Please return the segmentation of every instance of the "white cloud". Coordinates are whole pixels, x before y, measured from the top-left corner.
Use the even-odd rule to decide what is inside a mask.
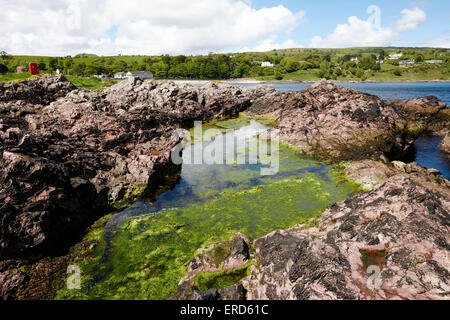
[[[441,38],[433,39],[423,44],[424,47],[428,47],[445,48],[450,48],[450,37],[445,37]]]
[[[21,0],[16,1],[0,0],[0,30],[0,49],[13,54],[64,55],[82,52],[90,52],[103,55],[116,54],[175,54],[179,53],[192,54],[223,51],[227,49],[242,47],[251,43],[260,43],[264,47],[266,39],[272,39],[282,33],[288,33],[294,29],[303,17],[304,12],[295,13],[281,5],[257,10],[252,7],[250,1],[240,0],[195,0],[154,0],[150,1],[130,0],[102,0],[98,1],[80,0],[57,0],[43,1]]]
[[[426,13],[422,10],[418,8],[412,9],[405,9],[401,11],[402,17],[392,25],[388,27],[382,27],[373,22],[377,20],[372,16],[366,20],[362,20],[355,16],[348,17],[348,23],[344,24],[339,24],[332,33],[325,37],[315,36],[310,43],[310,47],[319,48],[329,47],[329,48],[349,46],[383,46],[390,45],[394,42],[400,40],[402,32],[411,31],[417,29],[420,25],[426,21]]]
[[[290,39],[287,40],[282,42],[277,42],[274,36],[271,38],[267,39],[260,42],[257,46],[252,48],[250,47],[245,47],[237,51],[240,52],[265,52],[270,51],[276,49],[283,49],[298,48],[302,47],[301,44],[295,42],[294,40]]]

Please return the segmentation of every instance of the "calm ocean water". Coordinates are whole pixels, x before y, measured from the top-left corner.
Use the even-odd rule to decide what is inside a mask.
[[[353,88],[359,91],[371,94],[376,95],[385,100],[404,99],[434,95],[446,103],[450,107],[450,82],[414,82],[400,83],[338,83],[345,87]],[[268,83],[262,85],[269,85],[280,91],[300,91],[312,84],[309,83],[294,83],[290,84],[274,83]],[[239,86],[248,87],[255,86],[255,84],[236,84]]]
[[[340,85],[378,96],[384,100],[405,99],[434,95],[446,103],[450,108],[450,82],[409,82],[407,83],[339,83]],[[442,140],[441,137],[430,135],[424,135],[415,142],[415,150],[416,148],[414,159],[418,164],[426,168],[433,168],[439,170],[446,178],[450,180],[450,156],[440,151],[439,146]],[[283,91],[300,91],[311,85],[307,83],[302,83],[282,84],[278,83],[270,84],[266,84],[274,86],[276,90]],[[253,84],[238,84],[245,87],[256,86]]]

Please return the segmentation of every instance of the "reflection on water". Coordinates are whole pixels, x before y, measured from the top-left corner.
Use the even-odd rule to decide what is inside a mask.
[[[357,185],[347,180],[340,171],[316,160],[300,156],[292,149],[280,144],[278,153],[279,159],[279,172],[275,175],[261,176],[262,163],[240,165],[236,163],[227,165],[183,164],[181,172],[173,181],[172,189],[159,194],[152,201],[142,201],[115,215],[107,224],[103,238],[97,246],[91,258],[83,260],[80,265],[84,273],[84,280],[81,291],[62,290],[57,294],[59,299],[164,299],[174,292],[177,284],[184,275],[189,261],[201,248],[230,239],[236,232],[241,232],[254,239],[277,229],[284,229],[299,223],[305,223],[317,217],[331,204],[346,198],[357,189]],[[230,134],[239,139],[256,134],[259,129],[268,129],[255,121]],[[232,149],[236,157],[253,148],[249,143]],[[198,146],[186,146],[183,158]],[[209,143],[199,142],[204,146]]]
[[[113,230],[130,218],[159,212],[166,209],[183,208],[194,203],[206,201],[210,198],[204,196],[211,192],[217,193],[228,188],[233,188],[237,190],[244,190],[267,183],[261,173],[261,168],[268,167],[259,161],[255,164],[249,164],[250,147],[248,138],[268,130],[268,127],[252,119],[247,125],[235,130],[223,134],[223,139],[215,139],[223,142],[228,141],[230,136],[236,143],[223,143],[223,150],[224,164],[227,160],[227,156],[232,155],[233,161],[228,161],[232,165],[216,164],[189,164],[194,157],[193,154],[208,146],[208,142],[199,142],[185,147],[183,153],[183,161],[181,173],[172,189],[165,191],[149,201],[137,202],[130,207],[115,215],[107,223],[106,230]],[[280,179],[308,172],[314,173],[320,177],[326,179],[329,166],[309,158],[296,156],[294,151],[281,146],[277,154],[280,168],[278,173],[271,178]],[[270,152],[270,141],[268,147]],[[237,164],[243,162],[247,164]]]

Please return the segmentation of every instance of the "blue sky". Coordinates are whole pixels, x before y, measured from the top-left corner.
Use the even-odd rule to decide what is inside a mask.
[[[302,10],[306,11],[305,19],[301,23],[291,34],[279,34],[279,42],[292,39],[306,47],[310,44],[311,38],[317,35],[324,37],[332,32],[338,24],[346,23],[349,16],[356,16],[361,19],[365,19],[369,16],[365,10],[371,5],[376,5],[380,7],[381,11],[381,20],[382,26],[389,26],[400,18],[402,9],[412,9],[417,7],[423,10],[427,16],[426,21],[415,30],[403,33],[400,40],[392,44],[395,46],[422,46],[435,39],[445,39],[450,37],[450,1],[446,0],[421,0],[417,1],[407,0],[384,0],[380,1],[354,0],[341,0],[343,1],[329,0],[301,1],[296,0],[254,0],[250,3],[257,9],[282,5],[295,12]]]
[[[83,52],[101,55],[134,54],[150,55],[171,54],[205,54],[210,52],[267,51],[280,48],[311,47],[390,46],[429,46],[450,48],[450,0],[384,0],[380,1],[352,0],[317,0],[313,1],[283,0],[98,0],[0,0],[0,49],[13,54],[40,55],[72,55]]]

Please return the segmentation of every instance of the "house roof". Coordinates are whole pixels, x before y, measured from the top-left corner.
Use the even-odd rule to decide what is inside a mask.
[[[126,74],[130,76],[136,77],[147,78],[145,77],[152,78],[153,76],[153,74],[151,72],[141,71],[130,71]]]

